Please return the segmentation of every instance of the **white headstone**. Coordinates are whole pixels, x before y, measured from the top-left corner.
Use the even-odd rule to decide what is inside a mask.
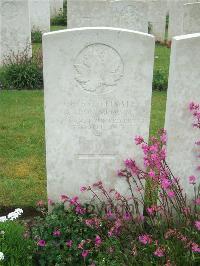
[[[169,19],[168,38],[169,42],[172,38],[172,37],[181,35],[184,33],[183,30],[183,26],[184,8],[184,4],[188,3],[188,2],[192,3],[195,2],[199,2],[196,0],[171,0],[169,6]]]
[[[193,195],[193,186],[189,185],[188,178],[190,176],[197,173],[196,169],[199,164],[199,158],[197,158],[199,151],[199,147],[194,143],[199,140],[199,130],[192,127],[193,119],[188,107],[190,102],[193,101],[200,103],[200,48],[200,34],[193,34],[189,35],[186,35],[173,38],[172,45],[170,68],[168,94],[167,98],[166,119],[165,127],[168,135],[167,160],[174,175],[180,177],[181,184],[188,195]]]
[[[49,0],[30,0],[30,11],[31,25],[32,31],[36,31],[38,30],[44,33],[45,32],[49,32],[50,30],[50,5]]]
[[[197,3],[193,3],[185,4],[184,7],[184,11],[183,26],[183,30],[184,34],[196,33],[200,32],[200,2],[195,2]]]
[[[167,2],[164,0],[147,0],[148,6],[148,21],[150,22],[151,26],[151,34],[153,34],[155,36],[156,40],[161,42],[165,41],[165,34],[166,24],[167,6]]]
[[[61,12],[63,11],[63,2],[65,1],[61,0],[50,0],[50,11],[51,17],[55,17],[56,16]]]
[[[147,4],[143,1],[135,1],[129,0],[125,1],[121,0],[116,1],[98,0],[68,0],[67,12],[68,28],[89,27],[115,27],[128,29],[148,33]]]
[[[6,57],[14,53],[15,55],[22,52],[26,49],[31,56],[31,32],[29,12],[29,2],[26,0],[17,0],[19,1],[11,0],[1,0],[0,3],[0,41],[1,41],[0,45],[1,49],[0,60],[0,65],[5,58]]]
[[[46,153],[48,188],[48,196],[56,202],[61,194],[74,195],[80,195],[80,185],[90,185],[97,181],[102,180],[107,186],[119,188],[122,193],[127,187],[122,179],[116,176],[116,170],[121,168],[123,159],[133,156],[140,161],[142,155],[140,149],[134,145],[133,136],[141,135],[148,139],[152,88],[153,63],[155,38],[151,35],[115,28],[81,28],[44,34],[43,39],[44,64],[45,104],[46,148]]]

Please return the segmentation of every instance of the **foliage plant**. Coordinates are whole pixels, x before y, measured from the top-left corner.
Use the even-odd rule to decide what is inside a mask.
[[[91,219],[95,216],[91,211],[86,211],[87,206],[80,207],[78,204],[78,200],[75,196],[70,202],[70,205],[68,209],[65,208],[65,202],[69,199],[63,195],[61,198],[62,203],[54,205],[53,211],[49,214],[47,214],[42,202],[39,202],[39,206],[42,212],[43,216],[36,219],[35,225],[30,229],[32,237],[35,241],[34,260],[35,265],[78,265],[83,262],[83,258],[88,256],[87,250],[83,250],[83,246],[89,248],[91,246],[89,242],[86,244],[85,239],[89,240],[96,236],[96,229],[87,226],[84,222],[84,220]],[[94,250],[92,254],[87,258],[87,262],[93,263],[92,258],[96,256],[98,250]]]
[[[67,26],[67,1],[65,0],[63,4],[63,10],[60,10],[58,14],[59,15],[54,16],[56,17],[51,18],[51,25],[54,26]]]
[[[32,43],[42,43],[42,32],[39,30],[35,30],[31,32],[31,37]]]
[[[140,135],[135,138],[135,144],[140,146],[143,153],[143,167],[139,166],[134,159],[125,159],[124,168],[120,169],[117,173],[122,182],[126,183],[129,193],[122,196],[117,190],[108,188],[100,181],[88,186],[80,187],[81,193],[91,193],[91,203],[82,205],[76,195],[72,199],[66,195],[61,196],[61,204],[54,204],[50,199],[48,203],[54,207],[50,214],[45,214],[42,202],[38,203],[44,215],[31,230],[35,245],[35,256],[42,265],[162,265],[170,266],[175,265],[200,265],[200,192],[196,176],[192,175],[188,177],[188,182],[194,189],[194,195],[193,199],[187,197],[181,185],[180,179],[173,174],[166,161],[166,142],[167,138],[165,130],[160,130],[157,136],[151,137],[148,144]],[[189,108],[194,118],[193,127],[200,129],[200,105],[191,102]],[[145,195],[145,183],[149,184],[150,188]],[[196,145],[200,145],[198,140]]]
[[[168,86],[168,73],[162,70],[158,69],[154,71],[153,82],[153,89],[155,90],[164,91],[162,90],[167,90]]]
[[[34,57],[30,57],[30,48],[27,46],[25,50],[16,54],[14,53],[9,54],[4,60],[4,63],[2,68],[0,72],[0,85],[2,89],[14,89],[18,90],[25,89],[41,89],[43,86],[42,60],[42,55],[40,50],[38,50]]]

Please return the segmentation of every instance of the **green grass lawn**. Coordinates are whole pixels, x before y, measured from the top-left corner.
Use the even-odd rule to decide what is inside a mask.
[[[0,199],[0,206],[34,206],[37,201],[41,199],[46,199],[46,183],[45,160],[44,129],[43,91],[2,91],[0,94],[0,176],[1,180]],[[155,133],[159,128],[163,127],[165,110],[166,92],[153,92],[151,123],[151,134]]]
[[[67,28],[67,26],[51,26],[51,31],[54,31],[63,30]]]

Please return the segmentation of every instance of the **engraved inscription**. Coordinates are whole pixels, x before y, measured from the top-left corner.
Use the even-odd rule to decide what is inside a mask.
[[[141,112],[144,107],[141,103],[140,107],[137,106],[137,112],[136,109],[136,105],[135,101],[127,100],[121,100],[116,101],[112,100],[102,101],[99,100],[98,102],[94,103],[88,101],[78,102],[73,101],[68,103],[67,106],[68,113],[66,115],[67,120],[71,127],[75,129],[84,130],[91,130],[94,136],[101,136],[103,132],[107,130],[118,129],[125,129],[126,127],[135,125],[135,121],[141,120],[141,124],[143,122],[141,118],[137,115]]]
[[[99,43],[95,43],[97,44],[92,44],[84,48],[78,55],[76,59],[74,64],[75,72],[75,79],[82,89],[88,92],[92,92],[96,94],[108,92],[114,87],[116,86],[119,81],[122,77],[124,72],[124,67],[122,59],[117,51],[113,48],[107,45]]]

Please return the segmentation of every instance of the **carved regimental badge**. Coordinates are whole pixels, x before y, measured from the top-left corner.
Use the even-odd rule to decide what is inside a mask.
[[[109,92],[114,88],[122,77],[124,73],[124,65],[122,59],[117,51],[113,48],[107,45],[99,43],[95,43],[85,47],[86,48],[82,49],[76,58],[74,65],[75,71],[75,79],[81,88],[86,91],[97,94]]]

